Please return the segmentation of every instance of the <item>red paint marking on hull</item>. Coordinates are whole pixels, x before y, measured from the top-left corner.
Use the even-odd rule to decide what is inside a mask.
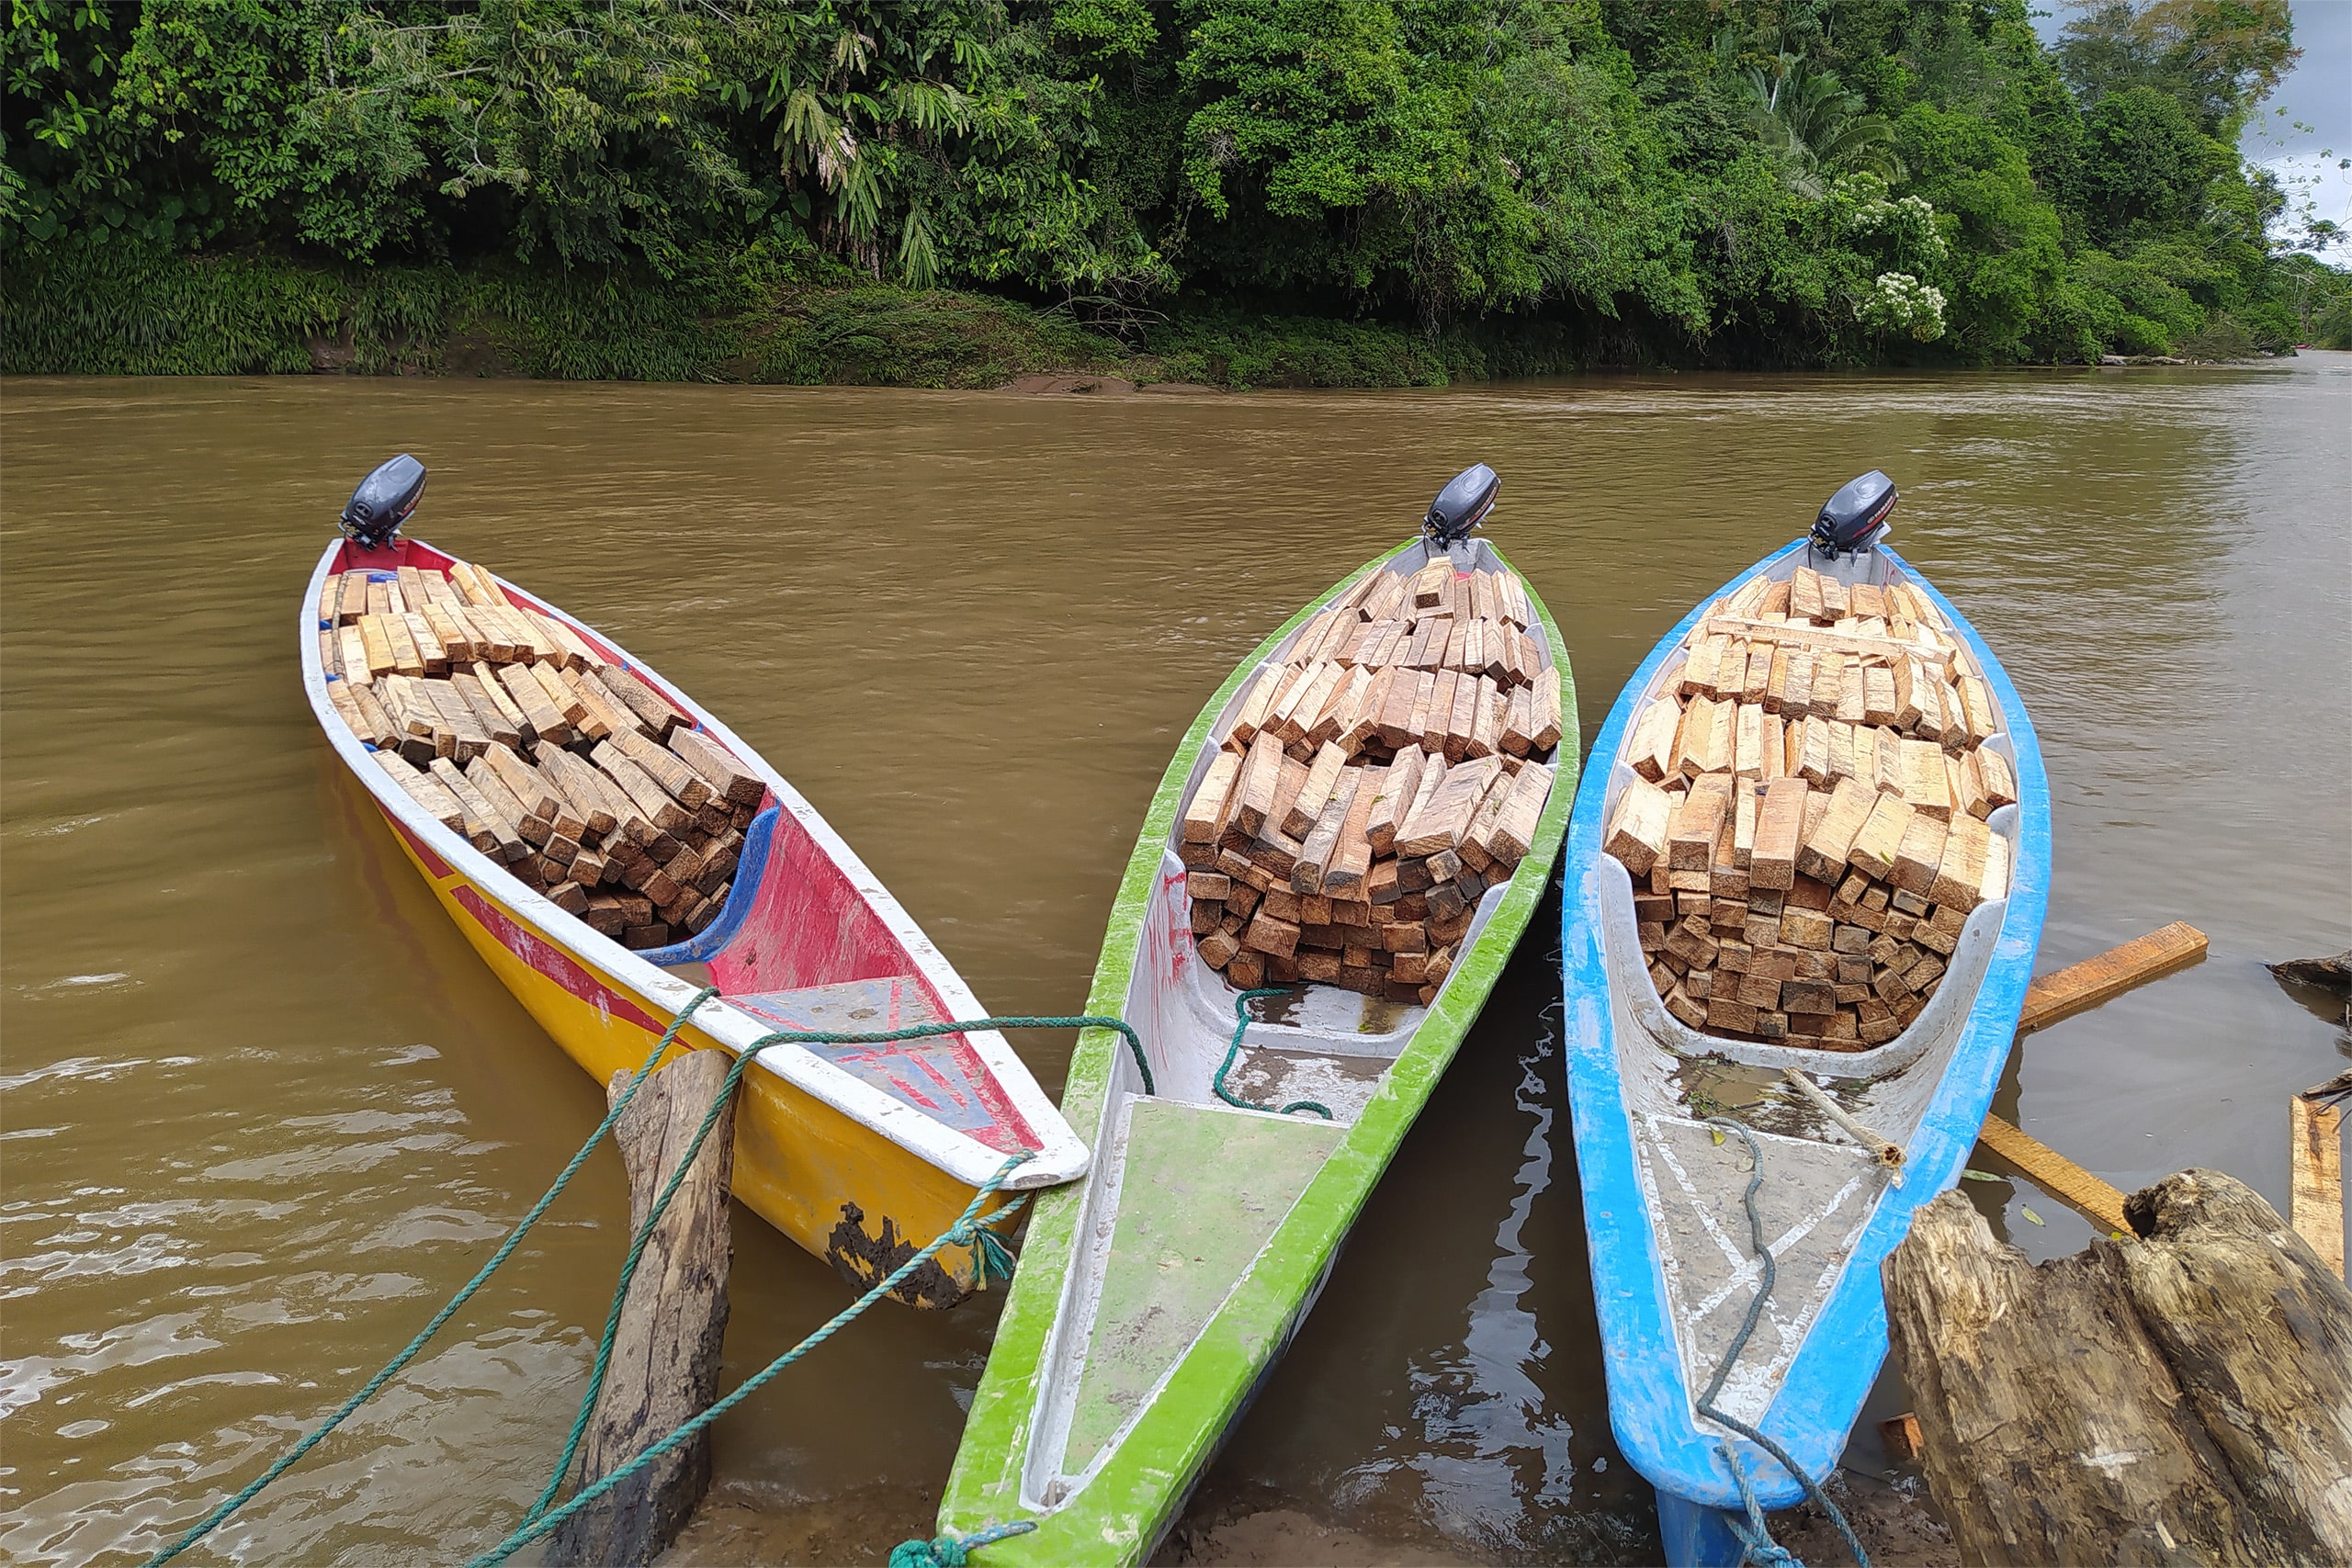
[[[565,952],[514,919],[469,886],[455,888],[454,897],[503,945],[536,971],[557,982],[570,994],[608,1014],[658,1034],[667,1027],[666,1021],[651,1016],[633,998],[610,987]]]

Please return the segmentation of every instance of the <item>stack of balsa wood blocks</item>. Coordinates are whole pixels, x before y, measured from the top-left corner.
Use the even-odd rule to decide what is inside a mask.
[[[318,605],[320,654],[334,707],[391,777],[426,811],[560,907],[634,949],[660,948],[705,930],[725,908],[746,831],[764,797],[765,784],[650,682],[606,658],[563,621],[516,604],[491,574],[458,561],[446,573],[412,567],[329,574]]]
[[[1850,584],[1800,565],[1789,580],[1756,579],[1706,610],[1684,643],[1685,660],[1637,718],[1621,760],[1634,771],[1614,804],[1604,848],[1633,874],[1640,945],[1665,1008],[1686,1026],[1711,1034],[1842,1051],[1867,1050],[1896,1038],[1935,995],[1971,911],[2008,892],[2011,843],[1984,820],[2018,797],[2009,761],[1984,743],[2002,728],[1986,683],[1928,598],[1909,583]]]
[[[1216,739],[1219,748],[1182,813],[1176,834],[1199,955],[1238,988],[1315,981],[1401,1002],[1430,1002],[1448,974],[1482,894],[1509,878],[1529,849],[1554,779],[1551,759],[1562,734],[1560,674],[1521,582],[1508,572],[1460,571],[1442,558],[1414,571],[1374,570],[1298,630],[1283,657],[1256,673]]]

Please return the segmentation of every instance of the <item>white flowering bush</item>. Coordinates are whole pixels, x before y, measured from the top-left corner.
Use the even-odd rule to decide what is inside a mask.
[[[1856,174],[1838,179],[1829,197],[1843,232],[1851,237],[1869,237],[1892,250],[1890,259],[1914,265],[1939,263],[1947,257],[1949,248],[1931,203],[1915,195],[1893,199],[1885,180],[1873,174]]]
[[[1905,272],[1881,273],[1858,306],[1857,316],[1865,325],[1886,334],[1905,334],[1925,344],[1944,335],[1946,298],[1941,290]]]

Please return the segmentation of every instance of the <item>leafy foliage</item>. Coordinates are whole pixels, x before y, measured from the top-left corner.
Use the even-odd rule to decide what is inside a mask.
[[[2194,346],[2276,349],[2312,333],[2336,297],[2266,240],[2279,194],[2233,152],[2235,130],[2296,59],[2286,0],[2092,0],[2045,50],[2019,0],[13,0],[0,136],[0,238],[8,367],[303,368],[332,340],[356,368],[436,367],[468,344],[503,363],[546,372],[949,380],[1041,363],[1101,364],[1139,349],[1180,374],[1249,384],[1412,381],[1601,361],[1744,366],[2074,359]]]

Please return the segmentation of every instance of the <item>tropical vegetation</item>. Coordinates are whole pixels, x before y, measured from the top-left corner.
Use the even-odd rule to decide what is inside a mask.
[[[0,147],[0,363],[16,371],[518,367],[537,374],[973,382],[1041,366],[1117,367],[1228,382],[1423,380],[1604,363],[1736,367],[2084,362],[2107,355],[2272,353],[2313,334],[2344,299],[2338,274],[2278,242],[2281,191],[2235,151],[2239,130],[2296,60],[2287,0],[2096,0],[2045,47],[2022,0],[13,0]]]

